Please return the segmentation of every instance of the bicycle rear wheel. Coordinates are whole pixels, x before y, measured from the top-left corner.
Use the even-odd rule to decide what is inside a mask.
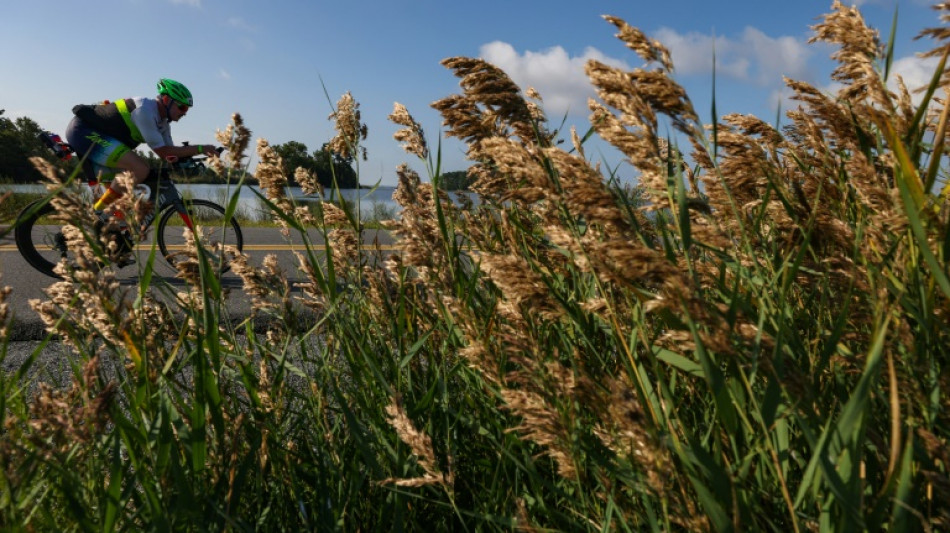
[[[53,206],[45,200],[41,200],[32,203],[22,210],[16,221],[15,236],[16,246],[25,260],[32,266],[47,276],[59,278],[54,272],[54,267],[63,259],[68,257],[69,252],[66,245],[66,240],[62,232],[63,224],[49,218],[54,212]]]
[[[236,219],[226,220],[224,207],[210,201],[197,199],[183,201],[186,212],[212,267],[219,273],[226,272],[230,267],[225,247],[233,246],[240,252],[243,248],[243,237],[241,229]],[[162,214],[157,226],[156,238],[160,252],[172,266],[191,257],[191,246],[188,242],[190,230],[178,209],[173,208],[167,210]]]
[[[55,209],[47,200],[39,200],[25,207],[18,216],[14,233],[17,248],[27,262],[45,275],[56,278],[64,278],[53,271],[56,265],[65,259],[72,267],[76,266],[77,251],[70,248],[62,229],[67,225],[54,219]],[[98,224],[87,237],[101,240],[96,244],[88,243],[96,248],[94,253],[100,254],[95,261],[95,265],[85,267],[97,269],[114,260],[119,267],[126,265],[123,261],[133,246],[128,231]],[[107,239],[117,246],[109,251],[106,245]],[[86,257],[87,265],[90,258]]]

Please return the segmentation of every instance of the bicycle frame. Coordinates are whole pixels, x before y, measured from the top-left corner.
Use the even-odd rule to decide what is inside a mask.
[[[159,178],[153,183],[145,183],[150,189],[149,201],[151,201],[154,207],[151,213],[148,213],[143,220],[141,226],[142,228],[141,233],[144,235],[158,216],[168,208],[173,208],[178,211],[188,229],[193,231],[194,227],[193,223],[184,205],[183,199],[173,181],[169,176],[164,176],[165,172],[161,172]]]
[[[200,199],[184,200],[170,176],[170,169],[164,168],[145,184],[149,189],[148,198],[155,208],[141,219],[134,222],[139,226],[137,230],[120,229],[120,238],[125,239],[130,247],[146,239],[152,225],[158,220],[155,239],[162,256],[173,266],[179,260],[177,252],[172,252],[190,239],[186,236],[177,236],[167,230],[176,226],[173,220],[180,220],[186,234],[201,235],[202,244],[210,246],[205,250],[217,249],[223,251],[225,245],[234,245],[239,252],[243,246],[243,238],[240,226],[234,218],[228,217],[225,207],[208,200]],[[25,207],[18,218],[15,233],[17,247],[27,262],[45,274],[58,277],[54,270],[55,264],[69,252],[62,231],[56,232],[55,226],[36,224],[40,219],[54,210],[47,200],[39,200]],[[92,179],[85,181],[95,195],[102,192],[99,180]],[[223,253],[218,256],[217,267],[220,273],[229,269]],[[122,260],[117,263],[119,267],[134,263]],[[115,212],[118,217],[125,218],[123,213]]]

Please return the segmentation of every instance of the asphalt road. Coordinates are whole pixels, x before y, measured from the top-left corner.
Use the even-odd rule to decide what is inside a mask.
[[[18,350],[29,350],[29,345],[35,345],[46,336],[44,326],[28,303],[32,299],[47,299],[44,290],[58,280],[42,274],[31,267],[16,250],[12,233],[0,238],[0,286],[8,286],[13,289],[7,300],[12,318],[8,341],[12,343],[25,342]],[[293,252],[302,250],[300,236],[288,240],[275,228],[242,228],[245,240],[244,252],[250,257],[251,264],[259,265],[267,254],[275,254],[290,283],[306,281],[296,270],[296,262]],[[227,304],[231,317],[241,320],[250,314],[250,301],[242,291],[243,286],[239,277],[230,272],[223,275],[222,282],[223,287],[230,289]],[[116,271],[118,280],[123,286],[134,287],[138,281],[139,269],[147,257],[147,249],[139,262]],[[174,269],[160,258],[156,260],[155,276],[158,281],[185,288],[184,282],[176,278]],[[392,239],[385,231],[364,230],[362,239],[368,246],[378,243],[384,251],[391,250]],[[310,237],[320,252],[322,247],[322,239],[315,231]]]

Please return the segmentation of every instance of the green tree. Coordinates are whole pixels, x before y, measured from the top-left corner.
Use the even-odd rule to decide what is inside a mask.
[[[43,145],[38,136],[43,130],[33,119],[22,117],[12,120],[3,116],[6,110],[0,109],[0,176],[19,182],[38,181],[43,177],[30,161],[30,157],[39,156],[54,162],[60,162]]]
[[[316,172],[319,182],[326,188],[332,188],[334,185],[334,178],[338,188],[359,188],[359,183],[358,176],[352,166],[353,162],[352,158],[345,158],[331,151],[326,143],[319,150],[314,152],[313,157],[316,164]]]
[[[447,191],[451,191],[468,190],[470,182],[467,171],[452,171],[442,173],[440,181],[440,188]]]
[[[283,161],[283,170],[288,179],[288,184],[295,185],[294,174],[297,168],[303,168],[315,174],[320,184],[325,188],[334,188],[334,177],[339,188],[356,188],[360,185],[351,161],[332,153],[325,144],[317,152],[309,153],[306,145],[297,141],[290,141],[284,144],[274,145],[274,149]]]
[[[297,141],[288,141],[290,142],[274,146],[274,149],[281,158],[283,163],[283,170],[290,184],[296,184],[293,177],[297,168],[302,167],[310,171],[315,171],[315,163],[309,153],[306,145]]]

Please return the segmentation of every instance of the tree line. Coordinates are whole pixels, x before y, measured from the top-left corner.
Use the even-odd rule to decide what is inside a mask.
[[[328,149],[328,144],[324,144],[319,150],[309,153],[306,145],[297,141],[290,141],[283,144],[274,145],[275,150],[283,161],[285,175],[291,180],[297,168],[303,168],[315,174],[320,182],[325,188],[331,187],[335,178],[339,188],[358,188],[358,177],[352,166],[353,161],[352,157],[344,158]],[[442,173],[439,185],[446,190],[467,190],[470,183],[467,171],[462,170]]]
[[[31,156],[39,156],[58,164],[59,160],[45,147],[39,139],[39,135],[43,130],[33,119],[22,117],[12,120],[4,115],[6,110],[0,108],[0,179],[17,182],[33,182],[42,179],[42,175],[35,168],[30,161]]]
[[[17,183],[32,183],[40,181],[43,177],[30,161],[30,157],[39,156],[71,173],[78,161],[75,157],[67,162],[58,159],[43,144],[38,135],[45,130],[27,116],[13,119],[4,116],[6,110],[0,109],[0,180]],[[358,188],[360,184],[351,157],[343,157],[331,151],[326,143],[318,150],[310,152],[305,144],[296,140],[272,146],[282,159],[285,173],[291,186],[297,185],[294,179],[295,170],[301,167],[314,174],[324,188]],[[447,190],[467,190],[469,181],[466,170],[442,173],[441,186]],[[137,151],[154,166],[160,165],[162,161],[150,150]],[[211,182],[221,181],[225,177],[217,177],[210,168],[202,171],[202,177]]]

